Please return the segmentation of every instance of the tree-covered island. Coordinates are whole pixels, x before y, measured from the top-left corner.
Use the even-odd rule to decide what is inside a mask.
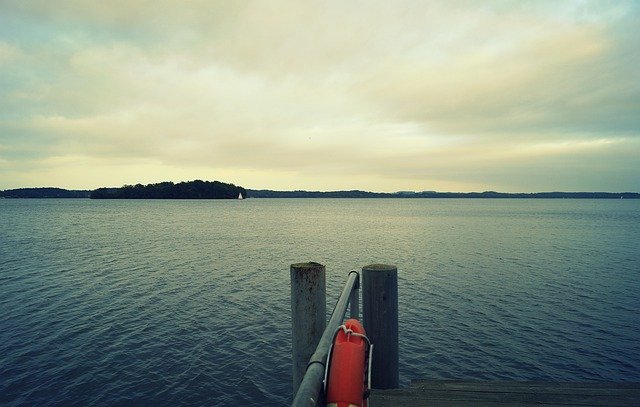
[[[100,188],[91,192],[90,198],[95,199],[238,199],[239,197],[246,198],[247,194],[246,190],[242,187],[217,181],[212,182],[199,180],[176,183],[170,182],[166,182],[144,185],[140,184],[134,185],[126,185],[120,188]]]

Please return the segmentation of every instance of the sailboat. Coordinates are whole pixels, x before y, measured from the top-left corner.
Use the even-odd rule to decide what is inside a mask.
[[[237,199],[241,200],[244,199],[241,192],[240,192]]]

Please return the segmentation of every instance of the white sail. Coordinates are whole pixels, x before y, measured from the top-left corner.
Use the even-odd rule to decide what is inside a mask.
[[[238,199],[242,200],[240,199],[243,199],[242,193],[240,191],[238,198]]]

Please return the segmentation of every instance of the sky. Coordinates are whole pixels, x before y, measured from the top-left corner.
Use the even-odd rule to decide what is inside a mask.
[[[546,191],[640,191],[640,2],[634,1],[298,1],[122,0],[100,1],[0,0],[0,189],[53,186],[77,190],[165,181],[218,180],[253,189],[363,190],[391,192],[408,190],[533,192]]]

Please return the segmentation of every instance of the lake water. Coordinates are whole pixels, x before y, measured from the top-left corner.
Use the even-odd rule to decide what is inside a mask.
[[[392,263],[399,267],[400,371],[402,385],[416,378],[500,380],[583,381],[640,381],[640,201],[617,200],[331,199],[250,199],[242,201],[106,201],[84,200],[0,200],[0,404],[87,406],[136,405],[286,405],[291,399],[289,264],[313,260],[327,265],[328,310],[332,308],[349,271],[371,263]]]

